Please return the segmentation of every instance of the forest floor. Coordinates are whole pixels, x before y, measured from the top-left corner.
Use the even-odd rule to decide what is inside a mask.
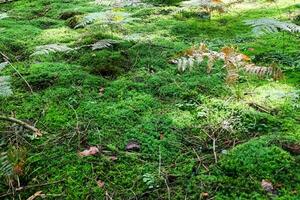
[[[299,34],[281,32],[255,36],[245,20],[265,17],[289,21],[300,8],[299,2],[291,0],[281,0],[275,3],[251,2],[234,5],[225,13],[212,12],[211,19],[203,19],[193,11],[176,12],[177,6],[152,5],[130,6],[121,8],[99,5],[87,0],[20,0],[0,4],[0,62],[11,62],[0,73],[9,77],[13,94],[0,98],[0,114],[21,120],[41,130],[42,136],[37,136],[15,123],[0,121],[1,172],[0,177],[0,199],[22,199],[44,197],[48,199],[271,199],[300,199],[300,107],[299,103],[300,63],[300,43]],[[206,73],[206,65],[202,64],[184,72],[179,72],[171,61],[187,49],[204,42],[211,50],[220,51],[221,47],[231,46],[251,58],[252,62],[264,66],[275,64],[282,69],[284,76],[280,81],[242,73],[236,84],[226,84],[226,72],[221,61],[216,62],[210,74]],[[79,152],[92,147],[100,152],[89,156],[80,156]],[[102,40],[99,48],[93,51],[90,45]],[[100,20],[87,20],[93,12]],[[36,46],[58,44],[50,49]]]

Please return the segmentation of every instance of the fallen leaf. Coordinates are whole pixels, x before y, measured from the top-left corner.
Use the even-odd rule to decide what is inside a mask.
[[[289,152],[295,154],[299,155],[300,153],[300,145],[298,144],[289,143],[285,143],[284,145],[283,143],[283,149],[284,149]]]
[[[162,133],[160,133],[160,140],[163,140],[164,138],[164,134]]]
[[[139,151],[140,149],[140,144],[136,141],[130,141],[126,146],[126,151]]]
[[[98,148],[94,146],[90,147],[90,148],[85,150],[81,152],[79,152],[79,155],[82,156],[87,156],[94,155],[100,152]]]
[[[206,198],[210,195],[206,192],[202,192],[204,193],[201,193],[201,196],[204,198]]]
[[[99,90],[99,95],[102,96],[104,95],[105,88],[104,87],[100,87]]]
[[[105,184],[105,182],[101,180],[99,180],[98,179],[97,184],[99,188],[103,188]]]
[[[45,196],[46,195],[41,192],[43,191],[40,191],[36,192],[26,200],[33,200],[37,198],[38,197],[44,198]]]
[[[261,188],[262,186],[263,190],[269,193],[273,193],[274,189],[272,183],[268,181],[263,179],[261,183]]]
[[[110,156],[109,159],[113,161],[117,160],[118,158],[115,156]]]

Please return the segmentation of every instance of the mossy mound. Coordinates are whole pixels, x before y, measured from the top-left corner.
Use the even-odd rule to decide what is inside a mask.
[[[115,77],[130,70],[131,65],[131,61],[126,52],[115,52],[107,50],[102,50],[104,51],[98,51],[91,54],[92,53],[87,53],[81,56],[78,61],[81,65],[86,66],[91,73],[96,75],[100,75],[106,77]]]
[[[258,179],[275,179],[280,178],[281,175],[286,174],[283,172],[289,171],[293,165],[295,161],[291,155],[287,152],[280,148],[274,145],[268,145],[267,141],[263,140],[254,140],[239,146],[235,148],[226,155],[223,156],[220,165],[221,169],[228,175],[233,177],[246,176],[256,177]]]

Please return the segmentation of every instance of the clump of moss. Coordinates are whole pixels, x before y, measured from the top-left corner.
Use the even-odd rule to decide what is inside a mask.
[[[89,71],[93,74],[97,75],[101,75],[107,77],[115,77],[129,70],[131,62],[130,59],[126,53],[127,52],[113,52],[108,50],[104,50],[102,51],[96,52],[92,54],[88,53],[81,56],[80,61],[79,61],[81,65],[87,66]]]
[[[259,179],[276,179],[282,177],[284,171],[291,170],[294,160],[292,156],[288,153],[280,148],[274,145],[269,145],[263,140],[254,140],[239,146],[235,148],[221,159],[220,165],[221,169],[228,175],[233,176],[247,176],[256,177]]]
[[[27,81],[34,90],[41,90],[45,89],[49,87],[55,83],[58,77],[58,75],[56,74],[43,73],[39,74],[33,74],[26,77]]]
[[[66,12],[62,12],[59,17],[59,19],[66,20],[73,17],[77,15],[81,15],[84,13],[77,11],[64,11]]]
[[[67,19],[66,23],[68,27],[69,26],[71,28],[75,28],[77,24],[81,21],[83,17],[80,15],[76,15],[72,17]]]

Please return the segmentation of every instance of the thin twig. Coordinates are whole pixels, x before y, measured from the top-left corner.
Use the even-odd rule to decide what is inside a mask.
[[[4,58],[5,61],[8,62],[9,66],[11,66],[23,80],[26,84],[30,90],[31,93],[33,93],[33,90],[29,83],[27,81],[17,69],[13,66],[9,60],[10,60],[9,57],[4,54],[5,53],[0,52],[0,53]]]
[[[219,162],[218,161],[217,158],[216,147],[215,143],[216,145],[216,140],[217,139],[213,138],[213,154],[214,152],[215,163]]]
[[[168,196],[168,200],[172,199],[171,198],[170,189],[167,182],[166,178],[163,180],[165,180],[166,188],[167,186]]]
[[[64,180],[60,180],[58,181],[50,182],[41,184],[29,185],[28,186],[20,187],[17,188],[13,191],[8,193],[4,193],[0,194],[0,198],[14,194],[16,193],[14,192],[20,192],[20,191],[32,188],[45,186],[48,185],[54,184],[66,181]]]
[[[161,150],[159,145],[159,162],[158,171],[160,177],[161,174]]]
[[[42,134],[40,130],[23,121],[16,119],[17,118],[2,116],[0,114],[0,120],[8,121],[11,122],[16,123],[34,132],[35,136],[42,136]]]

